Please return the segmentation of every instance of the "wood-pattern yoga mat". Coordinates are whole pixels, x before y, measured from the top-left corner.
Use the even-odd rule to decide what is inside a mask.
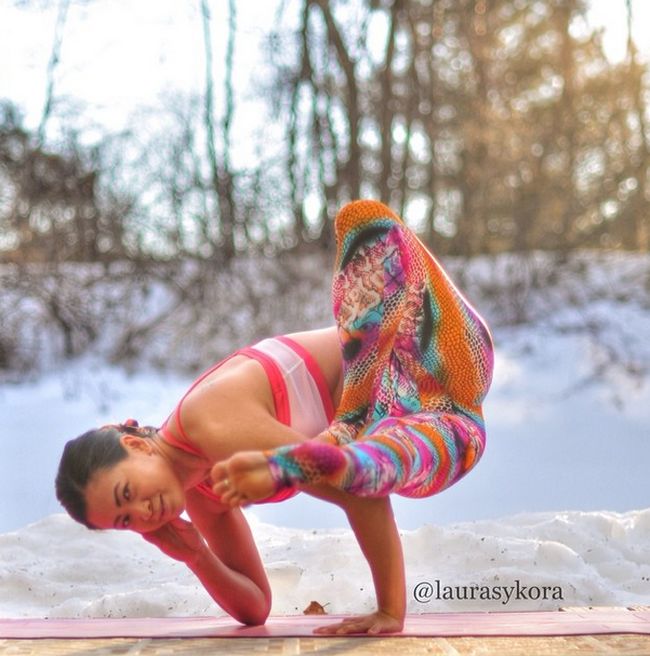
[[[342,616],[300,616],[271,616],[265,625],[254,627],[243,626],[226,617],[105,618],[93,619],[0,619],[0,638],[125,638],[136,637],[149,638],[262,637],[313,637],[314,628],[339,620]],[[490,612],[448,612],[407,616],[404,631],[393,635],[413,637],[490,636],[554,636],[612,634],[623,633],[650,634],[650,608],[573,608],[566,612],[554,611]]]

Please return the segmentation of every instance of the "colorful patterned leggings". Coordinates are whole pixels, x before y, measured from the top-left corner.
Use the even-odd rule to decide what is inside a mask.
[[[407,497],[424,497],[437,493],[460,479],[479,459],[484,449],[485,435],[481,405],[491,382],[493,362],[492,341],[483,321],[459,293],[436,260],[391,210],[377,201],[356,201],[344,207],[336,218],[337,255],[332,289],[333,305],[343,357],[343,393],[333,424],[322,434],[302,444],[285,446],[266,452],[272,475],[279,489],[304,483],[326,483],[360,496],[384,496],[394,492]]]

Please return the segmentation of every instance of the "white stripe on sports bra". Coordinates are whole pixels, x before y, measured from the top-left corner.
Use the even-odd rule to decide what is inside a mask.
[[[251,347],[264,353],[273,359],[281,370],[286,384],[291,417],[290,427],[307,437],[315,437],[329,426],[327,415],[319,389],[303,358],[290,347],[279,340],[274,338],[266,338]]]

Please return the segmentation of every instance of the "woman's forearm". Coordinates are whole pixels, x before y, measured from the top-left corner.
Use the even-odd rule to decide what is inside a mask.
[[[206,590],[218,605],[236,620],[245,624],[254,625],[264,624],[269,614],[271,605],[270,595],[265,593],[255,582],[245,575],[230,568],[226,565],[206,546],[191,561],[186,563],[191,570],[201,582]]]
[[[371,570],[379,610],[395,618],[399,623],[403,623],[406,611],[406,591],[403,553],[399,534],[393,513],[389,497],[372,498],[355,496],[326,485],[301,486],[302,490],[315,497],[335,504],[345,512],[359,544]]]
[[[345,510],[360,547],[370,566],[376,593],[378,609],[403,623],[406,611],[406,598],[404,564],[402,548],[389,497],[380,498],[360,498],[347,505]]]

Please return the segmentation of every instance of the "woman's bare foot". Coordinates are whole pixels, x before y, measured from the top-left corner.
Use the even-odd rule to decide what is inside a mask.
[[[249,504],[267,498],[275,492],[275,482],[272,477],[266,456],[261,451],[247,451],[238,453],[225,460],[215,464],[211,471],[211,476],[213,483],[213,491],[220,496],[223,503],[235,507]]]

